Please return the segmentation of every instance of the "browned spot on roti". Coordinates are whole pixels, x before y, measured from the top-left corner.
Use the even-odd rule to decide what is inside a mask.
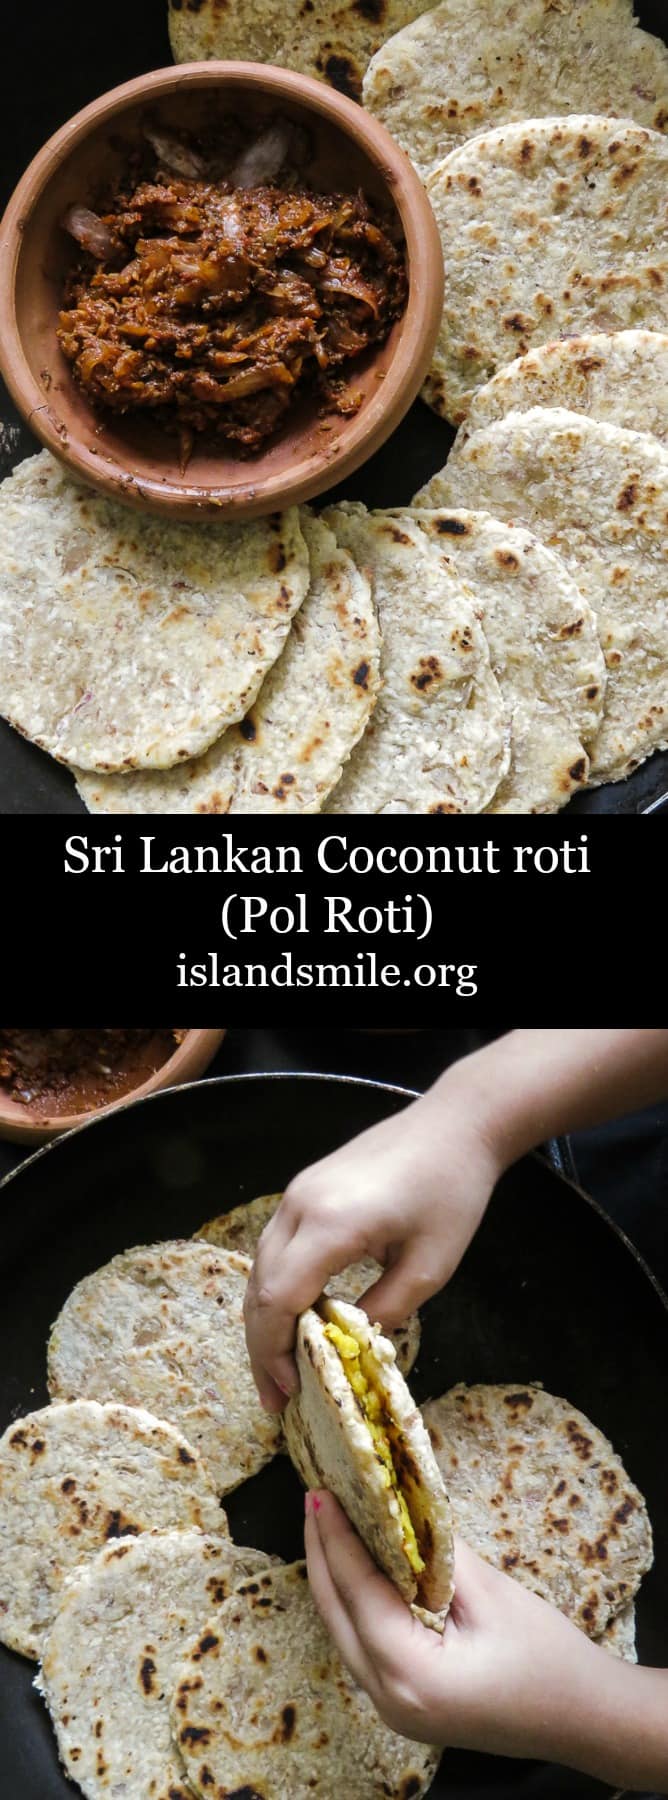
[[[296,1710],[293,1704],[287,1704],[282,1708],[281,1725],[279,1729],[279,1741],[285,1743],[289,1743],[294,1735],[296,1720]]]
[[[444,535],[465,536],[471,534],[471,526],[464,521],[448,516],[446,517],[442,516],[437,518],[435,523],[437,533]]]
[[[574,782],[580,782],[585,779],[587,766],[585,758],[583,757],[578,759],[570,768],[569,773]]]
[[[283,544],[280,541],[271,545],[269,550],[268,557],[270,569],[274,573],[279,573],[286,567],[286,556]]]
[[[636,479],[630,479],[623,488],[616,503],[616,510],[623,511],[630,510],[637,500],[638,494],[638,484]]]
[[[140,1667],[140,1680],[144,1693],[147,1697],[153,1692],[153,1680],[156,1670],[155,1662],[151,1656],[145,1656]]]
[[[566,1421],[566,1430],[572,1448],[581,1460],[586,1461],[591,1457],[593,1446],[592,1441],[581,1428],[575,1420],[571,1419]]]
[[[497,548],[494,552],[494,557],[501,567],[511,570],[516,570],[520,567],[519,559],[514,552]]]
[[[353,675],[353,681],[356,686],[360,687],[366,692],[368,688],[368,679],[370,672],[369,664],[363,660],[358,666]]]
[[[419,692],[423,692],[429,688],[432,683],[443,678],[443,671],[437,657],[434,655],[420,658],[417,669],[409,678],[411,683]]]
[[[361,98],[361,81],[359,73],[350,58],[339,54],[330,53],[323,64],[319,61],[319,65],[327,80],[335,87],[351,98],[356,99]]]
[[[178,1460],[185,1466],[194,1464],[195,1460],[194,1455],[187,1450],[182,1444],[178,1450]]]
[[[210,1728],[204,1727],[190,1726],[183,1727],[180,1733],[180,1742],[184,1744],[192,1746],[196,1744],[201,1744],[204,1748],[209,1744],[211,1736]]]

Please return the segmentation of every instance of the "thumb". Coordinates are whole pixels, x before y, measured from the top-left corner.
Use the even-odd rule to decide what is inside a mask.
[[[435,1239],[425,1234],[411,1239],[384,1273],[357,1302],[373,1323],[378,1322],[387,1329],[391,1330],[404,1323],[407,1317],[441,1287],[453,1270],[443,1262],[443,1246]]]

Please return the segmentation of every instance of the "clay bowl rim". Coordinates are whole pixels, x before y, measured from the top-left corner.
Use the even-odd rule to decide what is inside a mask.
[[[315,79],[273,65],[213,60],[163,68],[132,79],[97,98],[58,129],[32,159],[9,200],[0,227],[0,369],[19,412],[40,442],[74,473],[98,491],[145,511],[176,517],[250,517],[313,498],[352,474],[387,440],[417,396],[430,364],[442,316],[444,273],[439,234],[427,194],[410,161],[381,124],[360,105]],[[244,487],[197,488],[176,472],[169,480],[133,479],[130,461],[118,460],[118,468],[100,467],[94,454],[81,442],[75,422],[64,444],[53,397],[47,399],[24,353],[22,323],[16,304],[16,285],[23,231],[52,178],[93,131],[137,107],[184,90],[208,87],[253,88],[304,106],[347,137],[373,163],[399,215],[406,243],[409,289],[401,336],[377,391],[347,423],[336,447],[309,454],[266,477],[254,475],[252,461]]]
[[[31,1109],[0,1094],[0,1138],[27,1144],[44,1143],[81,1125],[153,1093],[197,1078],[211,1063],[226,1035],[226,1028],[221,1030],[199,1029],[188,1030],[183,1041],[150,1076],[114,1100],[71,1114],[31,1116]]]

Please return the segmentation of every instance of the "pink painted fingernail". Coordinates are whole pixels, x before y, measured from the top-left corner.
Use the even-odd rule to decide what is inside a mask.
[[[288,1387],[278,1380],[276,1384],[281,1393],[288,1399],[294,1391],[294,1387]]]
[[[313,1511],[317,1514],[321,1509],[322,1502],[315,1492],[311,1496]]]

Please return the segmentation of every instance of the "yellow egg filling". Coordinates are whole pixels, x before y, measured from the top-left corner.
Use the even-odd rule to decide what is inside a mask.
[[[420,1575],[425,1567],[405,1497],[401,1490],[387,1430],[383,1422],[384,1410],[382,1398],[374,1384],[372,1361],[353,1335],[335,1324],[329,1323],[324,1326],[324,1334],[338,1352],[345,1374],[356,1397],[373,1440],[375,1450],[384,1472],[386,1487],[394,1489],[399,1507],[404,1549],[411,1568],[416,1575]]]

